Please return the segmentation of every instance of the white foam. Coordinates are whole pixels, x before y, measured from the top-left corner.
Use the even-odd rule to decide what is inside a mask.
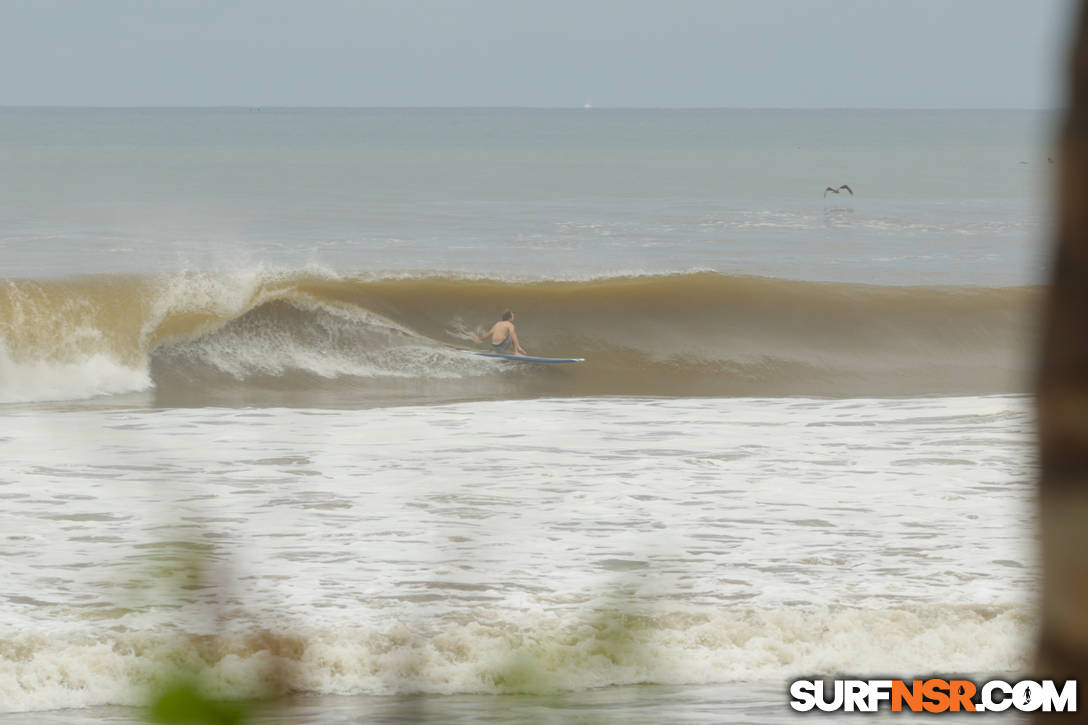
[[[142,391],[152,388],[152,382],[147,369],[126,366],[102,354],[89,355],[76,362],[54,362],[39,360],[24,362],[14,362],[5,345],[0,340],[0,403],[28,402],[85,399],[105,395]]]
[[[207,365],[240,380],[256,375],[278,376],[295,371],[331,378],[350,376],[367,377],[449,379],[484,374],[493,368],[468,357],[461,351],[444,346],[392,320],[363,309],[339,306],[301,296],[290,299],[291,305],[310,314],[312,318],[306,329],[300,330],[268,320],[240,322],[188,342],[174,345],[170,354],[183,356],[191,363]]]
[[[259,629],[207,636],[157,632],[0,637],[0,652],[18,653],[0,658],[0,711],[15,712],[98,705],[137,705],[147,701],[149,686],[180,672],[197,677],[208,695],[224,698],[252,698],[296,690],[323,694],[460,693],[543,693],[642,683],[682,685],[778,679],[814,674],[886,675],[936,671],[965,673],[1025,671],[1032,627],[1027,611],[1013,606],[990,608],[923,606],[876,610],[810,606],[767,610],[745,608],[698,612],[673,611],[638,615],[614,611],[569,615],[541,612],[511,620],[494,611],[479,610],[474,620],[421,628],[392,616],[384,627],[301,628],[276,634]]]
[[[176,667],[199,673],[211,693],[247,697],[275,685],[320,693],[537,692],[639,683],[699,684],[840,671],[851,674],[990,673],[1025,667],[1034,630],[1035,551],[1022,514],[1031,503],[1030,406],[1024,397],[851,399],[552,399],[359,410],[250,409],[76,410],[57,415],[15,410],[0,418],[0,447],[5,499],[0,525],[10,550],[5,577],[11,591],[0,627],[0,708],[28,710],[143,701],[145,685]],[[199,587],[183,573],[200,551],[206,552]]]

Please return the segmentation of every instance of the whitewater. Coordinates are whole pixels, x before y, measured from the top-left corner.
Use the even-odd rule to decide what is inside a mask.
[[[416,721],[791,722],[786,685],[794,677],[955,675],[1015,679],[1029,667],[1039,581],[1033,525],[1033,415],[1029,395],[1045,270],[1047,114],[1026,112],[149,109],[0,109],[0,490],[0,723],[140,722],[152,692],[177,675],[192,677],[209,697],[258,701],[256,722]],[[473,340],[509,306],[530,354],[587,358],[577,366],[513,365],[472,355]],[[822,199],[822,189],[849,182],[857,197]]]
[[[1028,449],[1030,420],[1022,397],[888,399],[547,399],[346,412],[304,409],[69,412],[41,425],[39,413],[6,415],[0,434],[7,469],[20,477],[2,487],[6,588],[25,594],[7,599],[0,695],[9,710],[140,703],[164,667],[194,667],[220,697],[255,697],[297,691],[321,694],[540,694],[618,685],[774,682],[802,672],[958,671],[1010,673],[1026,667],[1033,620],[1026,596],[1034,582],[1032,551],[1020,534],[1032,493]]]

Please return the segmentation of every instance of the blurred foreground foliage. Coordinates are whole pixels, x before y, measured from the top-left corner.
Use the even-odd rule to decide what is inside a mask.
[[[252,707],[244,702],[212,699],[203,693],[198,680],[203,673],[200,668],[179,669],[175,667],[163,667],[148,694],[148,704],[145,718],[148,722],[164,725],[241,725],[251,719]],[[156,565],[147,575],[149,586],[160,586],[168,600],[181,600],[183,592],[214,587],[226,590],[230,582],[216,581],[210,572],[214,562],[215,548],[203,543],[180,540],[160,542],[161,551],[154,561]]]
[[[170,682],[153,695],[148,716],[150,722],[166,725],[240,725],[248,719],[249,711],[243,703],[217,701],[208,698],[201,694],[195,682],[184,677]]]

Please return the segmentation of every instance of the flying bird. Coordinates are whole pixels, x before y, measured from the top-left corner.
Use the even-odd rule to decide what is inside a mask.
[[[826,198],[828,192],[839,194],[843,189],[847,190],[851,196],[855,195],[849,186],[844,184],[837,189],[829,186],[825,189],[824,194],[824,198]]]

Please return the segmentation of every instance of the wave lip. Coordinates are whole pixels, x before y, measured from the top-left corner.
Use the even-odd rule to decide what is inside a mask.
[[[308,390],[320,390],[350,405],[407,397],[418,401],[498,397],[625,395],[811,395],[820,396],[1008,393],[1026,390],[1027,351],[1032,349],[1037,288],[899,287],[797,281],[702,272],[570,280],[503,281],[449,276],[342,276],[320,270],[255,270],[229,275],[183,273],[166,277],[102,276],[43,281],[10,281],[0,289],[0,322],[8,384],[0,385],[0,402],[82,398],[151,388],[162,404],[208,404],[223,396],[253,404],[282,404],[285,394],[304,404]],[[466,355],[473,332],[481,332],[505,306],[516,309],[522,342],[534,355],[586,357],[586,364],[558,371],[503,365]]]

